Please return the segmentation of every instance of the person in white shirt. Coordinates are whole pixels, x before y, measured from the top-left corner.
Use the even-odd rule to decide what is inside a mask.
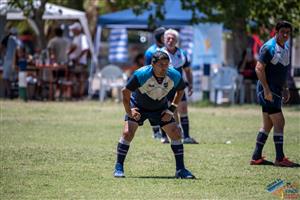
[[[75,86],[73,92],[74,97],[83,98],[85,91],[85,87],[87,79],[87,58],[89,50],[88,40],[87,39],[86,35],[82,33],[82,28],[80,24],[81,23],[76,22],[69,27],[69,29],[73,32],[74,36],[71,46],[68,53],[69,57],[73,64],[73,69],[71,70],[71,74],[73,81],[77,84],[73,85]],[[78,88],[77,90],[75,89]]]

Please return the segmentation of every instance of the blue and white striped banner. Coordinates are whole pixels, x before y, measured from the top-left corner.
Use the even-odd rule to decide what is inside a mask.
[[[185,26],[184,28],[180,29],[180,39],[181,43],[180,47],[186,51],[188,55],[190,60],[191,60],[192,57],[193,45],[194,47],[193,42],[194,42],[193,39],[194,35],[193,28],[192,26]]]
[[[109,61],[113,63],[115,62],[122,63],[126,63],[128,60],[128,39],[127,30],[124,28],[114,28],[116,29],[111,29],[109,39]]]

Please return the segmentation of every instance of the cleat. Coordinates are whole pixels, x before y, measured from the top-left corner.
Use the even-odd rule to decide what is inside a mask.
[[[184,169],[177,170],[175,174],[176,179],[177,178],[186,179],[194,179],[196,178],[191,172],[184,168]]]
[[[124,172],[123,165],[119,164],[121,163],[116,163],[115,167],[114,176],[114,177],[119,178],[124,178],[125,176]]]
[[[275,166],[282,167],[300,167],[300,165],[297,163],[295,163],[289,160],[288,159],[286,156],[285,159],[284,157],[282,161],[280,161],[276,160],[274,164]]]
[[[166,144],[170,143],[168,137],[163,137],[162,136],[161,141],[162,144]]]
[[[183,141],[184,144],[199,144],[194,138],[188,137],[186,138],[184,138]]]
[[[264,157],[261,158],[256,160],[252,160],[250,161],[250,165],[274,165],[274,163],[270,161],[264,159],[266,158]]]

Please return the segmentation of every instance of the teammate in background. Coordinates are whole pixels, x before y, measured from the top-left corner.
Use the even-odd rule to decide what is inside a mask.
[[[117,159],[114,174],[115,177],[125,177],[124,172],[123,164],[133,138],[138,127],[141,126],[146,119],[160,126],[168,135],[171,139],[171,147],[175,156],[176,166],[175,178],[192,179],[196,177],[184,167],[184,151],[180,131],[173,117],[173,114],[184,93],[185,84],[180,74],[173,67],[169,67],[169,57],[165,52],[157,51],[152,58],[152,64],[138,69],[128,81],[126,87],[122,89],[123,99],[123,104],[126,112],[124,130],[117,146]],[[168,106],[168,101],[167,96],[172,90],[176,90],[175,96],[170,106]]]
[[[300,165],[292,162],[286,157],[283,151],[283,140],[285,120],[282,111],[282,101],[287,102],[290,96],[287,83],[288,67],[290,64],[290,60],[289,37],[292,30],[292,25],[285,21],[281,21],[276,24],[276,32],[275,36],[266,42],[262,47],[260,51],[256,69],[257,76],[259,80],[257,84],[257,94],[258,100],[262,108],[262,112],[263,124],[259,131],[256,141],[256,146],[250,164],[253,165],[263,165],[272,163],[264,159],[262,152],[264,145],[272,128],[273,128],[273,139],[275,144],[276,156],[274,165],[282,167],[295,167]]]
[[[164,39],[164,32],[167,30],[163,27],[158,27],[160,28],[155,29],[153,33],[155,41],[155,44],[151,45],[145,52],[145,65],[150,65],[151,63],[152,56],[153,54],[164,46],[164,42],[163,37]],[[151,124],[151,122],[150,122],[153,132],[153,138],[158,139],[159,139],[162,137],[167,139],[166,132],[165,134],[162,130],[160,133],[160,129],[159,125]],[[166,143],[168,143],[168,140],[165,140]]]
[[[181,76],[185,76],[187,81],[188,91],[188,96],[191,96],[193,92],[193,86],[192,73],[186,51],[182,50],[176,46],[179,41],[179,34],[176,30],[172,29],[168,29],[164,34],[164,42],[165,46],[161,50],[165,52],[169,55],[170,59],[170,65],[175,67],[176,70],[180,72]],[[177,121],[181,126],[183,134],[183,143],[188,144],[198,144],[198,142],[189,135],[189,122],[187,104],[187,99],[185,94],[184,94],[178,106],[177,113],[175,113],[175,120],[177,116]],[[167,97],[171,103],[174,97],[175,91],[172,91]],[[164,143],[165,138],[162,138],[162,142]]]

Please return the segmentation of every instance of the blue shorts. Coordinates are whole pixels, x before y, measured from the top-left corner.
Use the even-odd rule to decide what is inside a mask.
[[[175,120],[172,116],[171,120],[166,122],[162,121],[161,120],[163,111],[149,112],[145,112],[139,111],[141,115],[140,119],[137,122],[135,119],[128,117],[127,113],[125,116],[125,121],[132,121],[138,123],[139,126],[142,126],[145,120],[148,119],[151,125],[154,126],[156,125],[162,127],[173,122],[175,122]]]
[[[278,88],[270,86],[270,89],[273,95],[273,101],[269,101],[264,98],[264,93],[262,85],[259,83],[258,82],[256,91],[258,103],[263,107],[267,108],[278,109],[276,110],[281,110],[282,105],[282,101],[281,90]]]

